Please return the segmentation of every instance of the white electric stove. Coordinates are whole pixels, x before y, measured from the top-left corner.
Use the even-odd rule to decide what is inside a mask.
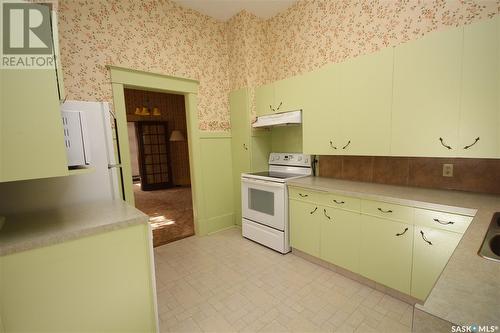
[[[297,153],[271,153],[269,159],[269,171],[242,174],[242,236],[282,253],[290,252],[289,237],[288,208],[288,195],[286,181],[291,179],[309,176],[312,172],[311,156]]]

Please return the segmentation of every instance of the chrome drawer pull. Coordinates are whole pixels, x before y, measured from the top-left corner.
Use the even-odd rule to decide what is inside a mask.
[[[331,217],[327,215],[326,209],[324,209],[324,214],[330,221],[331,219]]]
[[[391,213],[394,211],[390,210],[384,210],[381,208],[377,208],[380,212],[387,213]]]
[[[420,232],[422,239],[430,245],[432,245],[432,242],[426,239],[426,238],[423,231],[421,230]]]
[[[330,141],[330,147],[334,149],[337,149],[337,147],[333,145],[333,143],[334,142]]]
[[[343,151],[345,149],[350,145],[351,141],[349,140],[346,145],[342,147]]]
[[[454,223],[456,222],[450,221],[442,221],[438,219],[433,219],[434,221],[443,225],[455,224]]]
[[[346,202],[342,201],[337,201],[336,199],[332,200],[337,204],[343,204]]]
[[[299,193],[298,192],[299,196],[304,197],[308,197],[308,195],[306,194]]]
[[[317,211],[318,207],[316,207],[312,212],[311,210],[310,214],[313,214]]]
[[[395,236],[401,236],[405,234],[408,230],[408,228],[405,228],[403,232],[395,234],[397,235]]]

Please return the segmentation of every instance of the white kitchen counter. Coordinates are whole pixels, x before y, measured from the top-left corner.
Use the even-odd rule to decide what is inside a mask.
[[[6,255],[72,240],[137,224],[148,223],[148,216],[122,201],[100,201],[76,205],[45,211],[41,211],[7,216],[4,225],[0,230],[0,256]]]
[[[424,304],[417,304],[416,307],[428,313],[453,323],[464,325],[500,325],[500,263],[482,258],[477,253],[480,247],[494,212],[500,211],[500,196],[485,195],[455,191],[426,189],[349,181],[318,177],[307,177],[287,181],[288,185],[370,199],[434,210],[443,210],[460,214],[473,215],[477,211],[474,218],[433,289]]]

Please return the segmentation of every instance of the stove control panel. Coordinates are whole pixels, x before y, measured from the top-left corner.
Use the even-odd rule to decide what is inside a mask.
[[[298,153],[271,153],[269,159],[269,164],[272,165],[300,166],[305,167],[311,167],[311,157],[312,156]]]

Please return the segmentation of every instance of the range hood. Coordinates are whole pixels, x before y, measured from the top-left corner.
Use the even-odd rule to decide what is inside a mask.
[[[302,124],[302,119],[301,114],[302,110],[297,110],[295,111],[283,112],[270,115],[258,116],[256,122],[251,125],[255,128],[264,127],[281,126]]]

